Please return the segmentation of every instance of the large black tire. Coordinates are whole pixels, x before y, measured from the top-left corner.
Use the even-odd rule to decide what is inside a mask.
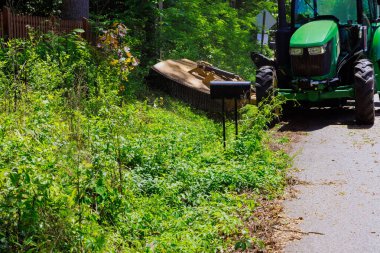
[[[269,99],[273,94],[273,87],[275,75],[275,71],[273,67],[269,66],[264,66],[257,70],[256,75],[256,84],[255,82],[256,94],[257,104],[258,104],[264,100]]]
[[[374,86],[375,82],[374,75],[374,71],[372,63],[366,59],[359,59],[355,64],[354,70],[355,92],[355,109],[356,123],[364,125],[373,125],[375,120],[374,92]]]

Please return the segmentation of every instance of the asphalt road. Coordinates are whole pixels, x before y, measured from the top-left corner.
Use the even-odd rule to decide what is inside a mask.
[[[289,116],[288,121],[281,130],[293,132],[300,136],[294,148],[295,155],[294,176],[305,183],[295,186],[297,193],[295,198],[285,201],[285,212],[287,216],[301,221],[298,227],[305,235],[299,240],[288,242],[284,252],[335,252],[380,252],[380,103],[377,101],[377,117],[375,125],[371,127],[359,127],[354,124],[353,109],[324,109],[301,111]]]

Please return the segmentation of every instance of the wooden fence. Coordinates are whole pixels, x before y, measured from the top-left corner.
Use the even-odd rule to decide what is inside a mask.
[[[0,36],[6,39],[19,38],[28,38],[28,27],[32,27],[44,33],[51,31],[58,33],[58,34],[71,32],[73,30],[79,28],[85,30],[83,37],[90,42],[93,42],[95,38],[94,39],[89,21],[85,18],[79,21],[69,20],[63,20],[56,17],[42,17],[25,15],[21,15],[15,14],[8,8],[4,7],[0,13]]]

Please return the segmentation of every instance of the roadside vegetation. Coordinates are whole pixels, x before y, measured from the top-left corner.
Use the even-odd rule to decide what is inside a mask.
[[[228,250],[265,247],[248,223],[260,203],[257,199],[273,199],[281,193],[285,184],[285,173],[289,159],[284,152],[271,149],[268,145],[274,141],[266,130],[273,117],[274,105],[267,105],[259,112],[256,107],[248,106],[241,110],[241,133],[238,139],[229,135],[227,150],[223,149],[220,124],[183,103],[148,89],[142,81],[147,69],[139,66],[139,60],[134,57],[134,38],[127,35],[126,27],[118,23],[103,32],[97,47],[90,46],[81,37],[81,29],[64,36],[31,31],[29,40],[1,41],[0,56],[0,252],[220,252]]]

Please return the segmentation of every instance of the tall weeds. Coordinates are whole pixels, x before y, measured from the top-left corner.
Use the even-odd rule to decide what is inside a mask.
[[[271,198],[280,192],[284,183],[284,170],[287,164],[287,158],[283,153],[270,150],[265,143],[268,137],[264,129],[270,119],[252,107],[247,107],[243,113],[242,133],[236,142],[231,135],[228,149],[224,151],[220,139],[221,130],[219,124],[181,103],[164,96],[154,99],[158,94],[145,93],[146,100],[136,99],[130,92],[143,83],[129,80],[121,74],[120,67],[106,55],[87,45],[76,32],[64,37],[49,35],[39,35],[28,41],[10,41],[0,51],[0,251],[9,252],[79,252],[214,252],[229,248],[240,238],[257,241],[244,223],[257,205],[256,196],[261,194]]]

